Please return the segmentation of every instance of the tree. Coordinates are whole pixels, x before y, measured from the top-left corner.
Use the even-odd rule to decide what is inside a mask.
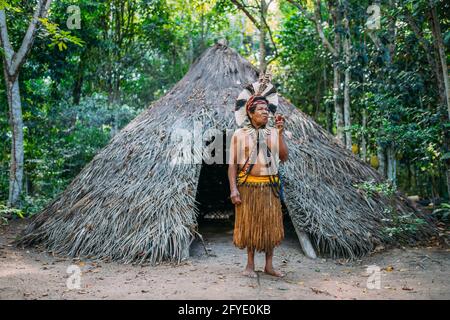
[[[387,43],[385,44],[380,38],[378,34],[375,30],[369,29],[368,28],[367,33],[376,47],[378,51],[382,52],[384,57],[384,70],[390,70],[393,63],[393,59],[395,55],[397,27],[396,26],[397,17],[394,15],[389,16],[388,29],[388,33],[386,37]],[[377,155],[379,162],[379,166],[378,170],[383,176],[387,176],[396,185],[396,175],[397,161],[395,157],[396,150],[395,149],[395,142],[391,141],[387,147],[378,142]],[[396,4],[393,0],[389,0],[388,5],[391,10],[396,8]],[[374,5],[380,6],[380,0],[376,0]]]
[[[351,76],[350,72],[351,64],[351,37],[349,25],[349,8],[348,1],[344,0],[343,19],[343,23],[342,21],[344,31],[343,42],[343,48],[345,61],[344,78],[344,102],[343,111],[344,115],[345,137],[345,144],[347,149],[352,150],[352,133],[350,129],[351,127],[351,118],[350,95],[350,86]]]
[[[403,16],[419,42],[426,56],[428,64],[432,69],[439,95],[439,105],[446,106],[447,112],[446,122],[450,122],[450,89],[448,71],[446,56],[438,13],[436,1],[430,0],[417,1],[416,4],[411,11],[405,3],[401,6]],[[448,124],[443,126],[444,147],[445,155],[443,158],[446,168],[446,177],[447,191],[450,196],[450,132]],[[428,17],[429,28],[431,31],[432,37],[431,42],[426,36],[422,30],[427,26],[423,26],[423,22],[427,22],[422,16]]]
[[[265,1],[267,0],[261,0],[255,4],[251,4],[249,0],[246,4],[245,0],[231,0],[232,3],[248,17],[259,31],[259,69],[261,73],[265,72],[266,68],[273,60],[277,58],[278,54],[276,45],[273,36],[272,32],[267,22],[268,9],[273,0]],[[268,61],[266,60],[267,52],[265,41],[267,32],[269,33],[270,39],[274,49],[275,53],[273,57]]]
[[[10,116],[10,123],[12,131],[11,159],[10,166],[9,191],[8,206],[17,206],[22,189],[24,158],[23,127],[23,122],[21,100],[19,84],[19,75],[21,67],[24,63],[28,54],[32,47],[40,20],[46,17],[52,0],[39,0],[37,4],[27,30],[18,51],[15,51],[10,41],[7,25],[5,7],[0,8],[0,43],[3,50],[3,66],[6,85],[6,90]]]
[[[445,152],[446,157],[442,157],[445,162],[446,170],[446,175],[447,191],[450,198],[450,132],[449,128],[450,118],[450,88],[448,70],[444,44],[443,43],[441,28],[435,2],[434,0],[429,0],[430,12],[430,23],[431,23],[434,42],[439,62],[440,63],[436,62],[436,66],[440,64],[441,68],[442,76],[444,84],[444,88],[440,87],[441,96],[445,97],[445,103],[447,107],[447,123],[444,127],[444,146],[446,153]]]
[[[333,97],[335,114],[336,134],[338,140],[342,142],[347,148],[351,149],[351,140],[350,145],[346,144],[346,139],[344,135],[344,120],[348,121],[347,125],[350,126],[350,103],[348,99],[345,103],[346,109],[344,110],[340,97],[341,93],[341,69],[340,64],[342,40],[340,30],[342,22],[341,11],[339,7],[338,1],[329,1],[329,10],[332,18],[334,29],[334,40],[332,45],[330,40],[325,34],[323,28],[322,13],[321,9],[322,5],[320,0],[314,1],[314,15],[307,11],[300,1],[294,0],[287,0],[292,4],[299,9],[301,13],[309,19],[315,24],[318,35],[320,38],[324,47],[329,51],[333,58]],[[349,73],[346,73],[347,78],[345,83],[350,82]],[[346,53],[349,54],[349,46],[348,44]],[[347,94],[344,96],[349,99],[349,95]],[[343,112],[347,111],[347,115]]]

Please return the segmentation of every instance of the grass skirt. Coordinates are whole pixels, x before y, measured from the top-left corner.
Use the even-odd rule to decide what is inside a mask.
[[[241,249],[250,248],[260,252],[262,251],[267,252],[280,244],[284,237],[284,230],[281,204],[280,199],[275,196],[269,183],[250,183],[246,184],[238,185],[241,200],[241,204],[235,206],[235,220],[233,240],[234,245]]]

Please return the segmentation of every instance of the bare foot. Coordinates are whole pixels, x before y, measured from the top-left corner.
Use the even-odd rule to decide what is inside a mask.
[[[285,276],[285,274],[279,271],[277,271],[272,268],[265,268],[264,271],[265,273],[276,277],[280,277],[281,278]]]
[[[255,273],[254,269],[247,267],[243,272],[242,274],[245,276],[252,278],[256,278],[257,276],[256,271]]]

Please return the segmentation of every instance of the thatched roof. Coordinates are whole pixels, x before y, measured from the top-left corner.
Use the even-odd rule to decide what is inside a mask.
[[[233,113],[235,100],[244,85],[256,81],[259,71],[232,49],[218,43],[207,50],[197,59],[188,72],[166,95],[154,103],[118,133],[75,178],[65,191],[34,217],[18,243],[22,245],[41,244],[49,250],[59,254],[110,259],[125,262],[134,262],[170,260],[179,261],[188,255],[197,219],[196,190],[202,164],[171,164],[171,158],[181,147],[169,138],[174,128],[192,128],[194,121],[200,121],[204,128],[232,129],[236,127]],[[287,128],[294,134],[288,142],[291,157],[284,165],[286,206],[294,226],[309,233],[313,244],[320,253],[354,258],[369,252],[375,245],[389,241],[382,230],[385,225],[383,218],[389,216],[385,211],[390,201],[379,194],[368,198],[354,184],[373,179],[378,182],[383,181],[377,172],[347,150],[331,135],[281,96],[279,111],[287,116]],[[400,214],[414,211],[400,194],[393,200]],[[425,237],[427,230],[416,231],[417,238]]]

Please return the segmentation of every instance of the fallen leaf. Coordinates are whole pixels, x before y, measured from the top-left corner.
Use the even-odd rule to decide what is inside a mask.
[[[313,291],[313,292],[317,294],[321,294],[330,295],[327,291],[325,291],[312,287],[309,288]]]
[[[351,273],[353,271],[349,269],[346,269],[341,272],[347,273]]]
[[[405,286],[401,288],[403,289],[401,290],[411,291],[415,289]]]

